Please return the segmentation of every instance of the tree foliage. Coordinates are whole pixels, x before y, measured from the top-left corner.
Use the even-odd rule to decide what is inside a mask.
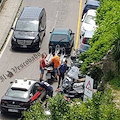
[[[66,101],[63,97],[63,95],[59,94],[58,94],[52,98],[49,98],[48,102],[48,106],[51,112],[50,120],[119,120],[120,116],[120,110],[116,109],[115,105],[112,101],[112,99],[111,90],[107,90],[104,94],[100,92],[98,92],[94,94],[92,99],[90,100],[87,99],[86,102],[83,102],[79,99],[75,99],[71,101]],[[24,112],[24,120],[45,120],[45,118],[43,110],[40,105],[38,101],[37,103],[32,106],[28,112]]]
[[[88,72],[87,71],[87,66],[91,63],[99,62],[107,52],[108,50],[112,48],[114,41],[116,41],[118,38],[117,25],[120,21],[120,1],[118,0],[101,0],[100,5],[97,10],[96,23],[98,26],[98,27],[95,32],[92,39],[90,41],[90,47],[88,51],[80,55],[80,59],[82,59],[84,61],[81,67],[81,71],[84,73]]]

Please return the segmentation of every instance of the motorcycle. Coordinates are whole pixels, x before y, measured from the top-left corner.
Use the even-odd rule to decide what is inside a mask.
[[[83,100],[84,90],[84,82],[78,82],[78,81],[74,79],[69,77],[70,76],[65,76],[65,80],[64,78],[62,85],[60,89],[60,92],[66,96],[66,97],[70,99],[77,98],[81,98],[79,99]]]
[[[55,77],[55,74],[53,68],[53,64],[49,65],[48,65],[50,62],[53,56],[52,53],[52,47],[51,49],[51,53],[47,55],[46,59],[45,60],[46,65],[45,70],[47,71],[46,76],[46,80],[49,84],[53,84],[53,82],[57,81]],[[64,63],[62,62],[66,60],[65,55],[65,48],[64,47],[62,48],[61,49],[59,45],[56,45],[55,52],[55,54],[59,56],[60,60],[60,63]],[[61,54],[59,54],[60,51]]]

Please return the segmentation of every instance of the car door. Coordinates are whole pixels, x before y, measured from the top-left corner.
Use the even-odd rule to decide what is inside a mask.
[[[36,83],[32,86],[30,94],[30,98],[31,102],[33,102],[38,99],[41,93],[40,92],[39,90],[38,92],[38,87],[40,87],[40,84],[38,83]]]

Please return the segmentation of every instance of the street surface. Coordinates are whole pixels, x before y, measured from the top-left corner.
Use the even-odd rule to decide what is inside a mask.
[[[0,71],[0,99],[4,94],[8,87],[11,81],[15,80],[17,78],[29,78],[38,80],[40,76],[39,65],[39,60],[40,54],[44,52],[48,53],[48,43],[50,35],[50,30],[51,32],[53,28],[70,28],[75,34],[76,37],[78,19],[79,5],[80,1],[78,0],[34,0],[36,1],[30,0],[23,0],[23,2],[21,8],[21,9],[25,6],[33,6],[44,7],[46,11],[47,19],[46,23],[47,23],[46,35],[43,40],[41,48],[38,52],[31,52],[15,51],[11,50],[11,35],[13,34],[10,34],[8,38],[4,49],[3,50],[3,54],[0,54],[0,66],[1,64]],[[0,114],[0,120],[15,120],[19,117],[18,116],[8,115],[4,116]],[[54,85],[53,83],[54,90],[55,90],[57,86],[57,81]]]

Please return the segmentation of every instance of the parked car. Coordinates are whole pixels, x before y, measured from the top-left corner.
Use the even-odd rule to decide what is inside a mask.
[[[97,10],[90,9],[92,10],[88,10],[87,13],[85,13],[82,20],[81,31],[81,35],[84,34],[85,31],[94,31],[96,28],[97,27],[95,23],[96,11]]]
[[[90,9],[94,9],[95,10],[99,7],[100,1],[94,0],[87,0],[82,13],[82,17],[83,19],[83,15]]]
[[[99,0],[86,0],[85,4],[90,1],[101,1]]]
[[[46,93],[45,89],[43,88],[41,91],[37,89],[40,87],[40,83],[35,80],[27,79],[23,80],[25,79],[16,79],[15,81],[10,84],[10,86],[6,92],[1,99],[1,112],[4,113],[8,112],[17,113],[21,113],[23,111],[28,109],[32,103],[34,103],[38,98],[43,99],[45,97]]]
[[[19,48],[23,49],[27,49],[32,48],[36,50],[39,50],[39,48],[44,36],[45,36],[46,26],[46,13],[44,8],[34,7],[24,7],[20,13],[17,20],[15,27],[12,27],[13,31],[14,30],[11,42],[12,48],[13,49]]]
[[[49,41],[49,54],[51,51],[55,51],[56,44],[57,45],[59,45],[61,47],[59,48],[64,47],[65,48],[66,54],[70,54],[71,51],[74,44],[74,34],[71,29],[60,28],[56,28],[52,30],[54,31],[51,32],[51,35]]]
[[[94,34],[94,31],[85,31],[85,33],[81,36],[80,45],[79,49],[80,53],[86,52],[89,48],[89,39],[91,39]]]

